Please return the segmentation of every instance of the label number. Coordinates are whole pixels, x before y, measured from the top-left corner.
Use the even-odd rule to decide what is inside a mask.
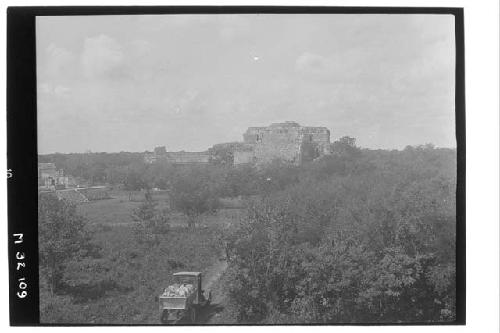
[[[17,287],[18,291],[16,293],[17,297],[21,299],[25,298],[28,294],[27,290],[28,284],[26,281],[25,277],[21,277],[17,279],[18,283]],[[27,266],[25,260],[26,256],[24,252],[17,251],[15,255],[16,263],[16,271],[21,274],[22,270]],[[23,242],[23,233],[13,234],[14,240],[14,244],[20,246]]]

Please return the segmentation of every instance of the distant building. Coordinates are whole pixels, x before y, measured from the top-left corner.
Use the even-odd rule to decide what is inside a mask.
[[[154,152],[155,155],[163,155],[167,153],[166,148],[165,146],[161,146],[159,147],[155,147]]]
[[[166,161],[175,164],[205,164],[209,163],[210,156],[207,151],[201,152],[189,152],[181,151],[179,152],[170,152],[166,153]]]
[[[210,155],[208,151],[200,152],[188,152],[184,151],[176,152],[167,152],[165,146],[161,146],[154,149],[153,153],[145,153],[144,158],[145,163],[151,164],[159,161],[163,161],[168,163],[177,164],[204,164],[209,163]]]
[[[157,160],[157,155],[153,152],[154,153],[146,152],[144,155],[144,162],[148,164],[151,164],[156,162]]]
[[[256,162],[256,157],[254,152],[253,145],[244,145],[246,146],[241,147],[233,152],[233,157],[234,165],[243,164],[252,164]]]
[[[145,153],[144,157],[145,163],[154,163],[158,161],[163,161],[175,164],[204,164],[221,160],[235,165],[244,164],[265,164],[277,159],[295,164],[299,164],[326,155],[330,154],[330,131],[325,127],[314,127],[302,126],[292,120],[281,123],[274,123],[266,127],[249,127],[243,135],[243,142],[235,142],[216,144],[207,151],[199,152],[168,152],[164,146],[156,147],[152,153]]]
[[[243,138],[246,148],[238,151],[234,151],[234,164],[252,163],[263,164],[278,159],[297,164],[320,156],[329,154],[330,140],[330,131],[325,127],[310,127],[302,126],[295,122],[291,121],[281,123],[274,123],[267,127],[251,127],[243,134]]]
[[[38,186],[42,188],[55,190],[56,189],[61,189],[76,186],[76,183],[73,177],[64,175],[64,171],[60,168],[58,171],[54,163],[38,163]]]
[[[54,163],[38,163],[38,185],[41,186],[49,186],[54,185],[55,187],[55,180],[59,174]]]

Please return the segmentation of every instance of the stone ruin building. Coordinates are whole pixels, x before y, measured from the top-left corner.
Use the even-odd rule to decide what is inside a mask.
[[[208,151],[200,152],[188,152],[184,151],[176,152],[167,152],[165,145],[160,147],[156,147],[152,153],[146,153],[144,156],[144,161],[150,164],[154,163],[158,161],[163,161],[174,164],[205,164],[209,163],[210,157]]]
[[[249,163],[264,164],[276,159],[298,164],[330,153],[330,131],[325,127],[310,127],[302,126],[295,122],[291,121],[287,121],[283,123],[274,123],[267,127],[250,127],[243,135],[243,144],[240,149],[234,151],[234,165]]]
[[[215,147],[226,147],[233,153],[233,165],[248,164],[265,164],[277,159],[296,164],[322,156],[330,154],[330,131],[325,127],[314,127],[302,126],[295,122],[291,121],[287,121],[282,123],[274,123],[266,127],[249,127],[243,135],[243,142],[222,143],[216,145],[207,151],[199,152],[168,152],[164,146],[155,148],[154,152],[145,154],[144,159],[146,163],[154,163],[157,161],[164,161],[176,164],[205,164],[210,162],[214,156],[211,155]]]
[[[57,169],[55,163],[38,163],[38,187],[47,189],[66,188],[76,184],[73,178],[69,176],[65,176],[63,169]]]

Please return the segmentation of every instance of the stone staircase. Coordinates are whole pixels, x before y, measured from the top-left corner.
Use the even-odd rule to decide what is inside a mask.
[[[88,202],[89,201],[87,197],[75,189],[67,189],[65,190],[58,190],[57,189],[56,194],[59,199],[63,199],[76,204]]]

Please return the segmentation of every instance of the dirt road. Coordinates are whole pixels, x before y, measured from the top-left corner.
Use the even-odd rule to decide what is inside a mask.
[[[210,267],[205,274],[203,285],[203,290],[210,290],[212,294],[212,299],[211,304],[199,312],[196,324],[203,324],[203,325],[215,323],[217,318],[224,309],[225,305],[224,299],[225,297],[218,283],[221,277],[227,268],[227,262],[224,260],[220,260]]]
[[[226,269],[227,267],[227,262],[224,260],[219,260],[219,261],[210,267],[205,274],[203,285],[203,289],[206,290],[210,290],[214,285],[220,278]]]

